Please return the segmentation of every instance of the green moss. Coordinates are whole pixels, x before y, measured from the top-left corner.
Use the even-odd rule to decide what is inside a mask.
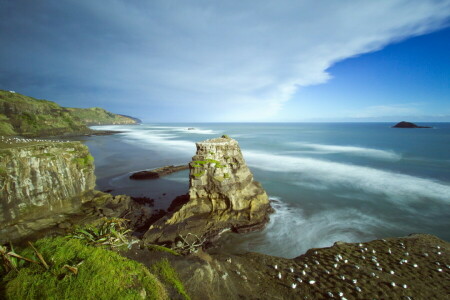
[[[192,166],[197,167],[199,167],[208,164],[215,164],[216,169],[217,168],[222,168],[226,166],[224,165],[222,165],[219,161],[212,159],[208,159],[204,160],[197,160],[192,162]]]
[[[192,174],[196,177],[200,177],[204,175],[205,173],[205,171],[203,171],[201,172]]]
[[[222,138],[230,139],[230,138],[227,134],[223,134],[225,135],[222,135]]]
[[[0,168],[0,177],[6,177],[7,176],[7,172],[5,168],[1,167]]]
[[[190,298],[185,289],[176,272],[172,267],[167,259],[162,259],[162,260],[158,262],[152,266],[152,270],[165,282],[168,284],[172,285],[176,290],[184,299],[189,300]]]
[[[134,261],[125,258],[114,252],[100,248],[87,245],[78,240],[59,237],[42,239],[36,242],[35,246],[51,267],[47,270],[40,265],[29,263],[17,272],[10,272],[3,278],[4,290],[7,299],[134,299],[142,299],[145,294],[147,299],[168,299],[167,292],[157,277],[142,265]],[[32,250],[27,248],[20,254],[26,257],[32,257]],[[77,276],[69,271],[65,265],[76,267],[78,271]]]
[[[224,173],[224,176],[222,176],[226,179],[230,178],[230,174],[228,173]]]
[[[174,250],[171,249],[163,246],[151,244],[146,246],[150,251],[156,251],[169,253],[173,255],[179,256],[180,254]]]
[[[74,160],[78,165],[79,167],[84,168],[84,167],[92,165],[94,161],[94,159],[92,155],[89,154],[84,157],[79,158],[75,158]]]

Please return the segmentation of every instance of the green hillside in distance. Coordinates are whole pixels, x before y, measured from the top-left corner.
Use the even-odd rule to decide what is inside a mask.
[[[10,91],[0,90],[0,135],[7,136],[14,136],[16,135],[28,137],[61,136],[92,134],[96,132],[87,127],[87,125],[132,124],[136,124],[139,122],[131,118],[113,114],[102,109],[97,108],[89,109],[81,109],[65,108],[52,101],[37,99]]]
[[[78,118],[83,121],[87,125],[125,125],[136,124],[140,123],[140,120],[127,116],[116,114],[109,112],[101,108],[95,107],[93,108],[67,108],[71,113],[74,116]]]

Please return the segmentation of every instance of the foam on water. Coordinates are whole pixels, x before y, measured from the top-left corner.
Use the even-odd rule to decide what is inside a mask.
[[[294,142],[290,145],[294,145],[302,149],[311,149],[315,151],[315,153],[328,154],[334,153],[338,153],[354,155],[386,160],[401,160],[402,156],[392,151],[381,150],[377,149],[361,147],[352,146],[332,145],[320,144],[306,143]]]
[[[388,230],[394,226],[385,221],[364,213],[356,209],[349,209],[349,208],[318,212],[314,214],[308,215],[299,207],[294,207],[280,201],[276,201],[271,203],[276,212],[270,216],[270,221],[266,228],[260,233],[256,233],[247,237],[237,237],[240,241],[240,246],[247,250],[284,257],[291,258],[301,255],[311,248],[324,247],[332,246],[336,241],[351,242],[367,241],[377,238],[376,233],[381,228]]]
[[[343,186],[371,193],[380,194],[385,196],[392,201],[427,201],[432,200],[446,203],[450,203],[450,186],[433,180],[361,166],[334,162],[316,159],[272,154],[261,152],[249,151],[245,151],[244,156],[251,167],[274,172],[290,172],[298,176],[291,176],[292,180],[324,184],[331,186]]]

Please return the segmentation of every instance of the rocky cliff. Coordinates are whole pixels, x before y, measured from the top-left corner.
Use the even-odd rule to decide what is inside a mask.
[[[111,200],[112,196],[94,190],[95,180],[93,158],[90,154],[87,147],[78,142],[55,142],[27,139],[13,139],[0,137],[0,243],[11,239],[13,240],[64,221],[68,214],[77,212],[87,202],[99,203]]]
[[[149,241],[163,243],[170,243],[176,240],[179,235],[186,237],[190,233],[206,239],[219,235],[223,232],[229,230],[240,232],[254,230],[263,226],[268,221],[268,214],[271,210],[268,197],[259,183],[253,180],[253,176],[246,164],[237,141],[229,138],[216,138],[197,143],[197,151],[190,164],[190,176],[189,201],[173,213],[153,224],[143,238]]]

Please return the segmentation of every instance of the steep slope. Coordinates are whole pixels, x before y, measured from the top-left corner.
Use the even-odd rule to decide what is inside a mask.
[[[15,92],[0,90],[0,135],[7,136],[12,136],[17,135],[29,137],[57,136],[66,135],[82,135],[96,133],[86,126],[93,125],[115,125],[138,124],[141,120],[131,117],[114,114],[101,108],[89,108],[85,109],[77,108],[67,108],[59,106],[57,103],[51,101],[35,99]]]
[[[84,218],[93,215],[112,216],[120,213],[127,208],[129,198],[121,195],[114,196],[94,190],[95,186],[94,163],[87,147],[79,142],[67,142],[45,141],[37,139],[21,139],[0,137],[0,244],[10,240],[17,240],[23,237],[32,235],[37,231],[54,226],[63,222],[73,214],[81,213]]]
[[[0,90],[0,135],[4,135],[9,136],[14,135],[31,136],[29,137],[58,135],[71,134],[84,134],[92,132],[82,121],[72,115],[69,110],[61,107],[57,104],[53,102],[45,100],[40,100],[16,93]]]
[[[193,234],[203,238],[210,239],[226,231],[245,232],[260,229],[267,223],[269,214],[271,210],[267,194],[258,182],[254,181],[253,176],[246,164],[237,141],[230,138],[216,138],[197,143],[197,152],[190,164],[190,176],[189,201],[177,211],[166,218],[161,219],[150,227],[144,237],[145,241],[170,244],[180,236],[186,236]]]
[[[79,119],[89,126],[92,125],[127,125],[136,124],[140,123],[140,120],[128,116],[120,115],[109,112],[101,108],[96,107],[92,108],[67,108],[73,116]]]

